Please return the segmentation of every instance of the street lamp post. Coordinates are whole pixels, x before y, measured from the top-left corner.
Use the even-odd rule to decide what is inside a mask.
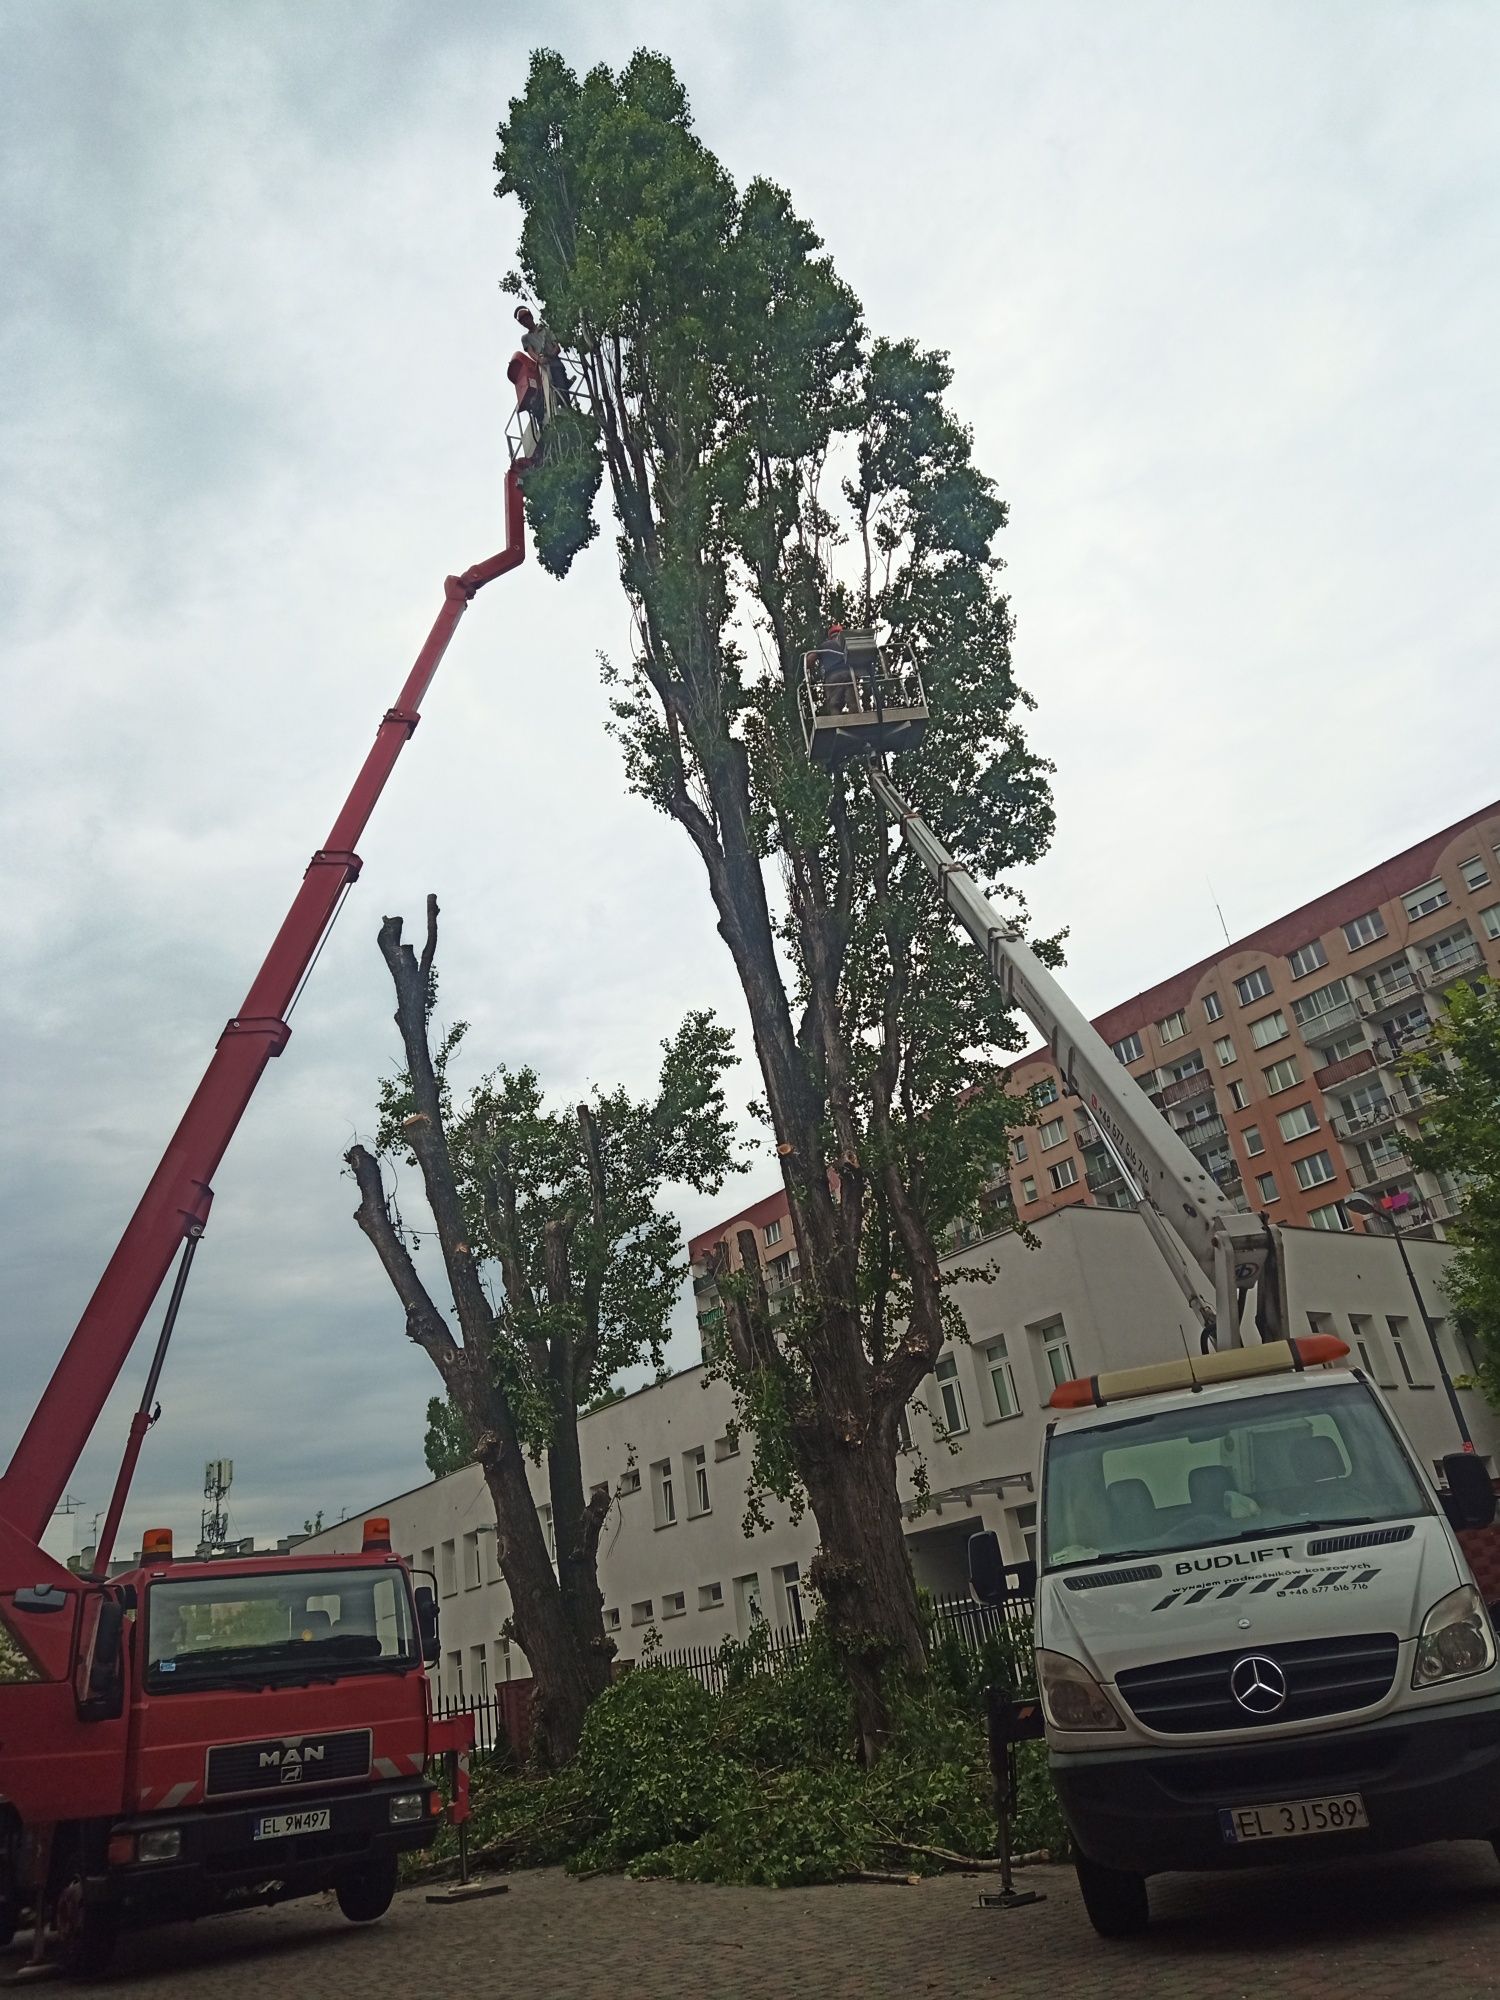
[[[1435,1362],[1465,1452],[1474,1452],[1473,1439],[1454,1384],[1442,1355],[1435,1323],[1429,1313],[1401,1234],[1394,1221],[1368,1195],[1354,1194],[1345,1199],[1345,1207],[1361,1216],[1367,1233],[1371,1233],[1372,1225],[1383,1223],[1385,1228],[1375,1228],[1373,1234],[1388,1234],[1394,1239],[1418,1312],[1427,1334]]]

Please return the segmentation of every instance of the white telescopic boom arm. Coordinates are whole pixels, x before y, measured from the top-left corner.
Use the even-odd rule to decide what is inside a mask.
[[[1259,1278],[1269,1245],[1263,1223],[1233,1207],[1213,1179],[1055,979],[877,766],[870,766],[871,789],[937,887],[945,903],[983,953],[992,978],[1042,1036],[1070,1091],[1086,1105],[1113,1157],[1139,1192],[1141,1213],[1201,1323],[1215,1329],[1219,1345],[1239,1344],[1239,1294]],[[1212,1290],[1214,1309],[1206,1307],[1200,1273]]]

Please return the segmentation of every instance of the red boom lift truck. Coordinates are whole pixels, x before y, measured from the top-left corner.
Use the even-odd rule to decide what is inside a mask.
[[[241,1010],[230,1022],[0,1481],[0,1945],[29,1921],[38,1963],[50,1932],[65,1970],[84,1977],[103,1970],[120,1927],[334,1891],[346,1917],[377,1919],[392,1899],[399,1852],[431,1842],[442,1810],[428,1767],[441,1754],[463,1763],[472,1725],[434,1718],[423,1664],[437,1659],[437,1613],[430,1589],[414,1586],[381,1521],[367,1522],[360,1556],[282,1555],[173,1563],[170,1534],[147,1534],[139,1568],[111,1576],[110,1558],[192,1257],[209,1215],[212,1177],[269,1060],[286,1048],[290,1010],[360,864],[354,846],[416,722],[420,703],[470,599],[524,558],[521,475],[532,458],[514,446],[505,488],[507,546],[493,558],[445,581],[443,606],[322,848],[317,851]],[[175,1257],[180,1260],[167,1311],[89,1575],[76,1574],[43,1552],[41,1537]]]

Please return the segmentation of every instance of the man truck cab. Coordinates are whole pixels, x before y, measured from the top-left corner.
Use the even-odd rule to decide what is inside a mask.
[[[1227,1351],[1066,1384],[1055,1393],[1041,1461],[1035,1652],[1052,1775],[1076,1845],[1079,1883],[1094,1928],[1111,1937],[1138,1931],[1148,1919],[1146,1877],[1162,1871],[1233,1867],[1461,1838],[1494,1839],[1500,1827],[1500,1674],[1494,1630],[1454,1532],[1495,1511],[1483,1461],[1460,1455],[1448,1464],[1452,1492],[1441,1500],[1374,1383],[1341,1362],[1345,1343],[1325,1337]]]

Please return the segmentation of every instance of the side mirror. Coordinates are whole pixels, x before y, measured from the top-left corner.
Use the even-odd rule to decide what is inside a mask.
[[[441,1655],[439,1610],[433,1591],[427,1585],[418,1585],[415,1590],[415,1607],[422,1658],[426,1665],[438,1665]]]
[[[18,1611],[32,1614],[61,1612],[70,1602],[70,1594],[59,1586],[48,1584],[36,1585],[15,1590],[13,1601]]]
[[[1443,1497],[1444,1512],[1455,1530],[1488,1527],[1494,1522],[1496,1514],[1496,1497],[1485,1462],[1477,1454],[1460,1452],[1445,1456],[1441,1463],[1447,1490]]]
[[[970,1537],[967,1544],[968,1571],[971,1590],[982,1603],[991,1604],[999,1603],[1006,1593],[1006,1569],[998,1537],[994,1531],[983,1531]]]
[[[124,1681],[122,1644],[126,1610],[117,1598],[110,1596],[100,1606],[95,1625],[84,1698],[79,1705],[80,1716],[89,1720],[105,1720],[117,1718],[123,1706]]]

